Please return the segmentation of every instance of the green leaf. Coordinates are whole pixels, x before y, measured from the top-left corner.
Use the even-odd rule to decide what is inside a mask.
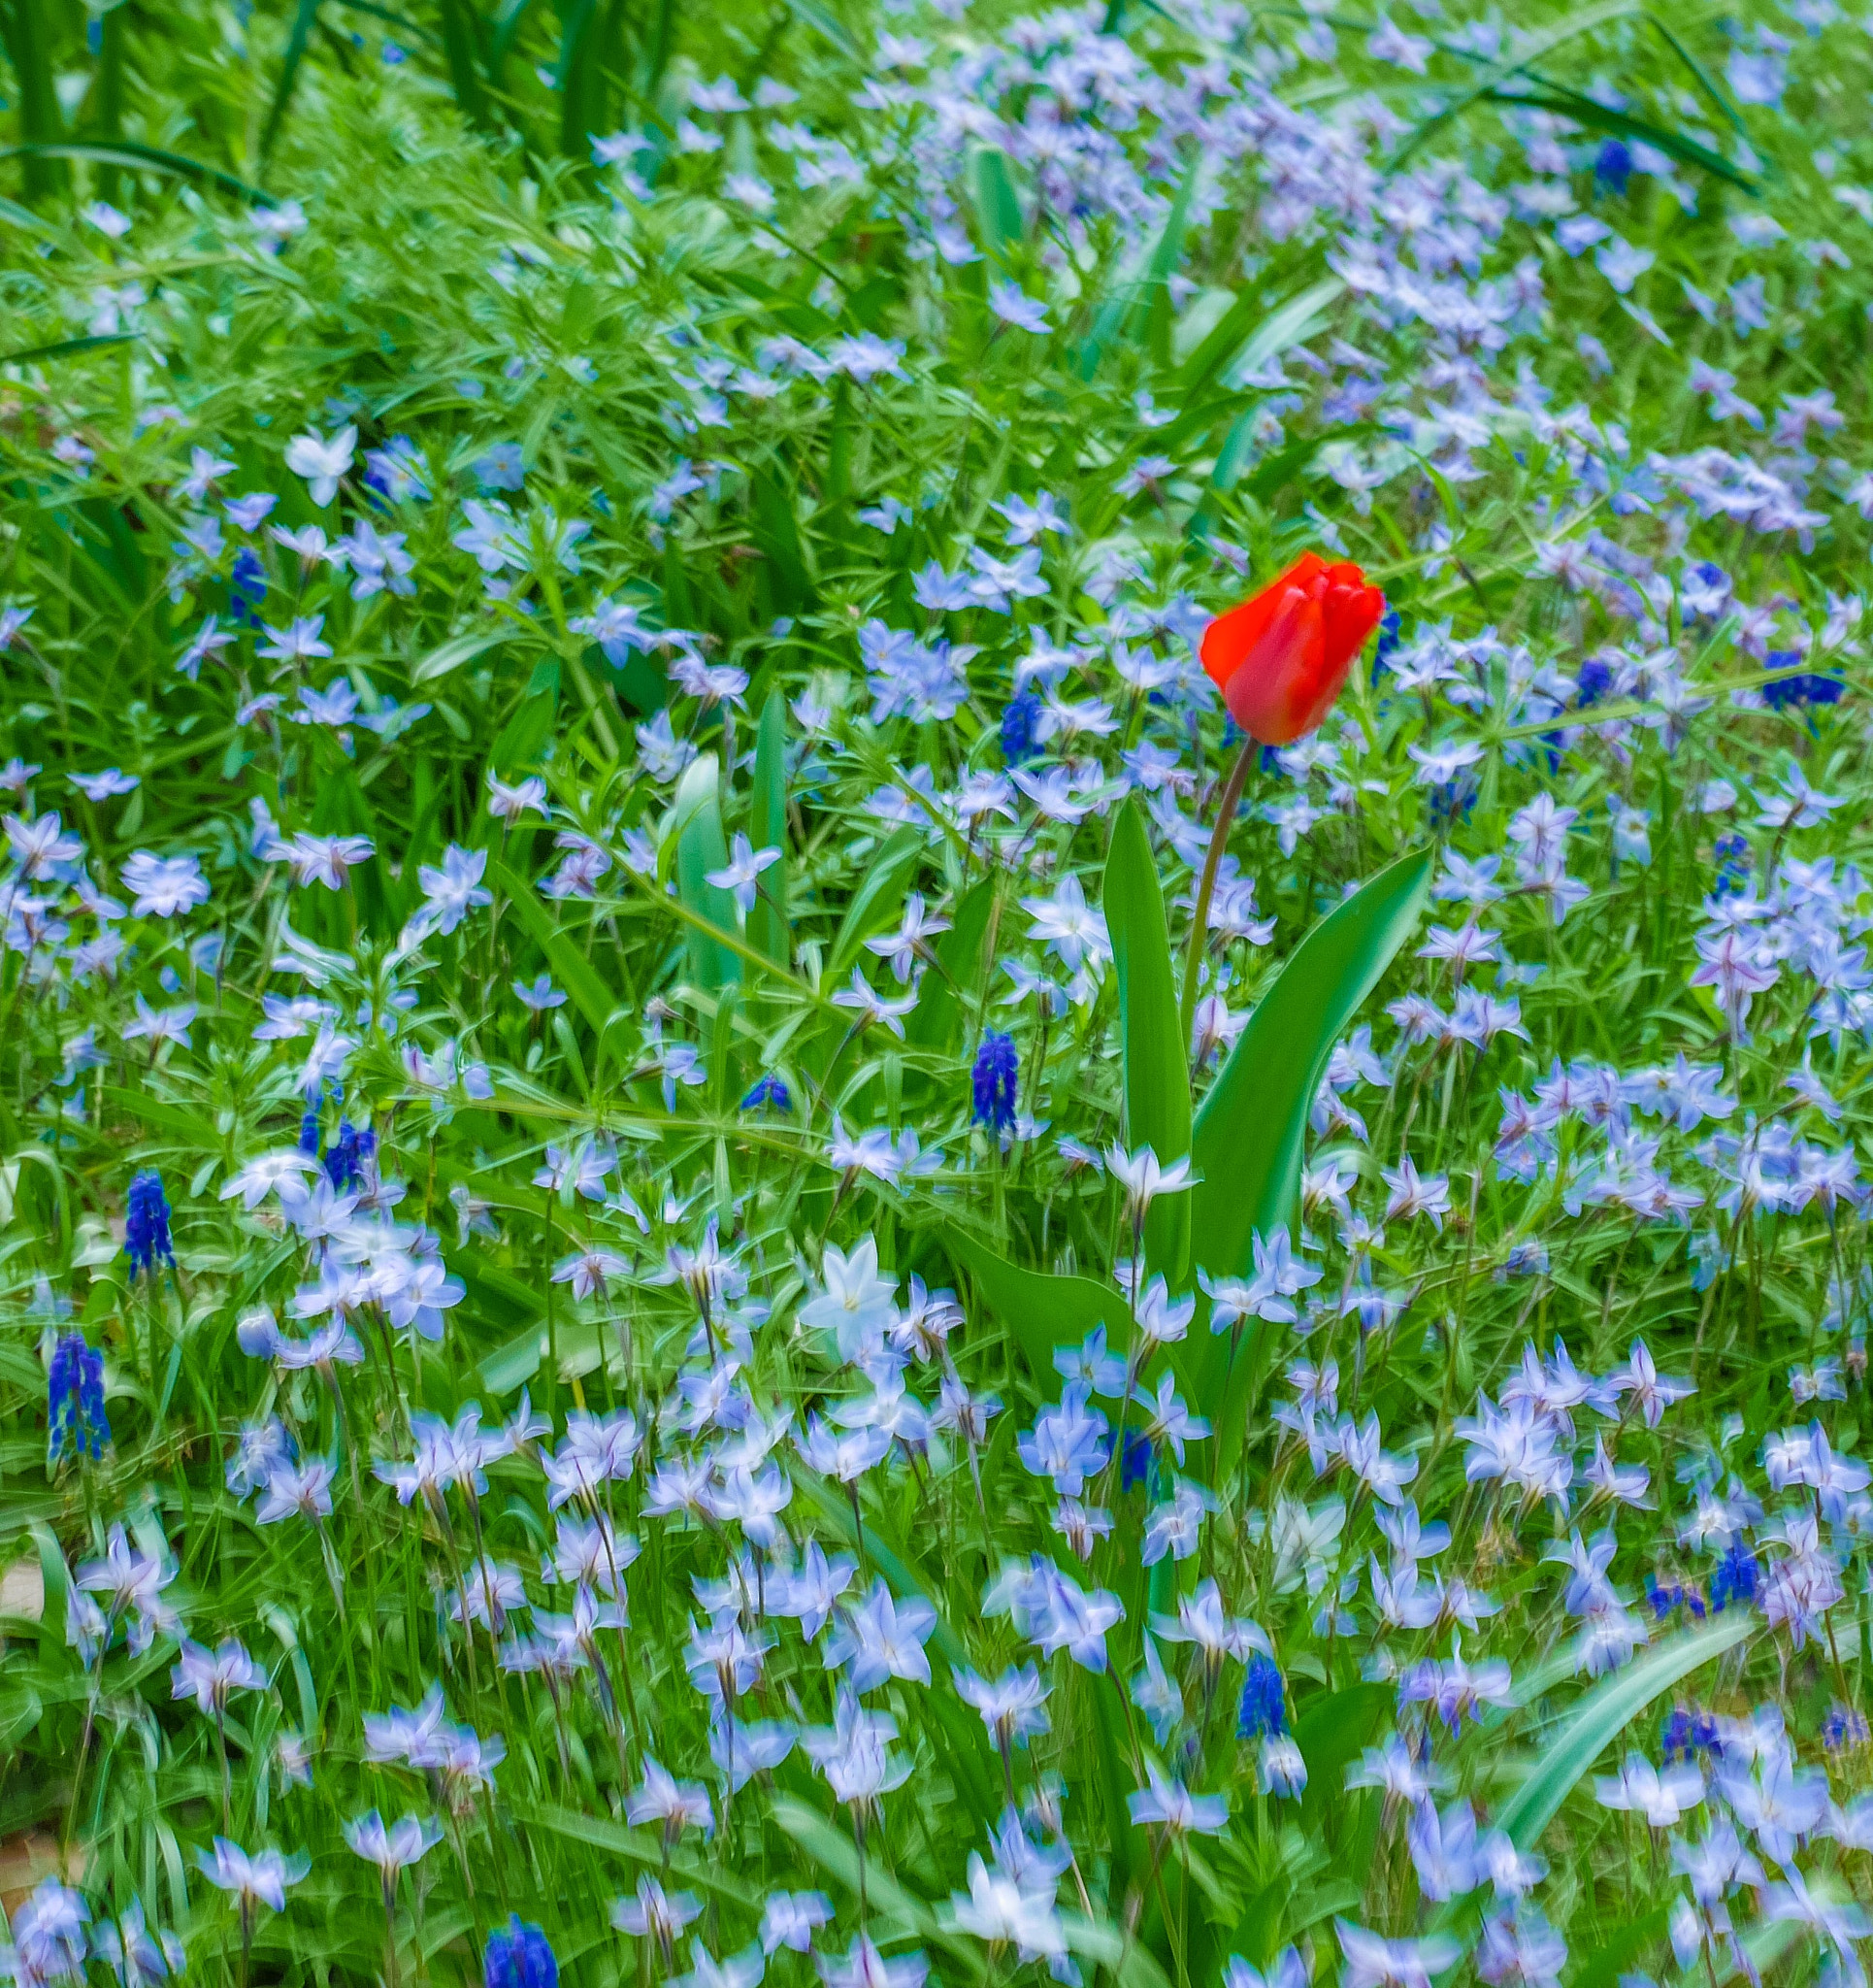
[[[847,968],[857,960],[861,944],[897,917],[909,883],[926,846],[925,833],[909,825],[897,829],[880,847],[865,878],[851,897],[829,954],[825,977],[828,983],[843,978]]]
[[[729,859],[719,808],[718,758],[712,753],[705,753],[692,762],[680,780],[674,811],[673,832],[675,838],[678,895],[681,902],[700,918],[730,931],[736,927],[735,901],[728,891],[707,881],[707,873],[725,868]],[[740,961],[735,953],[693,924],[687,931],[690,977],[699,988],[709,992],[740,977]]]
[[[758,881],[756,901],[747,918],[748,943],[784,969],[791,967],[793,948],[787,910],[787,844],[786,703],[781,691],[771,691],[764,707],[758,732],[748,836],[756,849],[771,847],[781,851],[781,859],[763,872]]]
[[[1667,1937],[1671,1913],[1669,1906],[1660,1906],[1631,1922],[1619,1924],[1606,1941],[1590,1953],[1576,1956],[1576,1965],[1569,1977],[1569,1988],[1614,1988],[1621,1975],[1634,1969],[1650,1947]]]
[[[719,1858],[698,1859],[666,1851],[660,1832],[633,1830],[610,1818],[521,1799],[510,1804],[515,1822],[544,1830],[571,1840],[581,1841],[636,1865],[667,1874],[668,1881],[711,1892],[755,1913],[762,1901],[757,1889],[725,1872]]]
[[[1274,308],[1261,321],[1228,364],[1224,382],[1234,389],[1269,359],[1278,357],[1311,337],[1326,324],[1324,314],[1346,287],[1341,278],[1327,277]]]
[[[769,468],[754,471],[750,482],[753,505],[752,526],[755,542],[768,563],[775,611],[784,614],[797,614],[809,599],[811,585],[794,506],[779,478]]]
[[[1533,78],[1529,85],[1506,86],[1486,92],[1491,101],[1520,108],[1548,111],[1586,126],[1642,142],[1686,164],[1694,165],[1756,198],[1761,193],[1759,182],[1707,147],[1678,131],[1606,106],[1583,92]]]
[[[1168,283],[1182,257],[1183,244],[1201,162],[1193,159],[1169,210],[1165,224],[1138,280],[1123,283],[1101,309],[1080,353],[1081,378],[1093,380],[1107,348],[1128,328],[1135,337],[1138,315],[1167,294]]]
[[[489,770],[504,776],[538,763],[552,733],[557,701],[557,668],[544,682],[522,699],[494,741],[488,759]]]
[[[880,1521],[870,1516],[865,1520],[863,1550],[898,1599],[918,1598],[930,1604],[936,1617],[931,1642],[947,1663],[958,1668],[970,1665],[967,1647],[948,1620],[930,1584],[913,1570],[908,1553]],[[849,1500],[818,1474],[797,1466],[793,1476],[798,1487],[804,1489],[817,1507],[821,1517],[844,1543],[857,1550],[860,1544]]]
[[[619,1004],[587,957],[548,912],[529,884],[505,864],[496,861],[491,867],[494,881],[545,954],[552,972],[600,1040]]]
[[[1572,1788],[1629,1723],[1666,1690],[1747,1639],[1756,1625],[1749,1611],[1738,1608],[1699,1628],[1651,1646],[1630,1665],[1598,1682],[1566,1716],[1527,1777],[1498,1811],[1497,1824],[1524,1851],[1533,1847]]]
[[[259,188],[224,171],[180,153],[124,139],[113,139],[109,142],[64,141],[24,144],[0,150],[0,157],[16,156],[78,160],[139,171],[146,171],[211,183],[249,203],[266,202],[272,197]]]
[[[1194,1152],[1200,1179],[1193,1194],[1199,1261],[1216,1275],[1246,1275],[1252,1267],[1252,1236],[1288,1223],[1298,1192],[1306,1121],[1328,1055],[1416,924],[1425,900],[1433,853],[1424,850],[1402,857],[1373,878],[1310,930],[1256,1007],[1234,1049],[1195,1117]]]
[[[43,0],[15,0],[1,17],[17,90],[17,128],[26,143],[12,149],[9,155],[20,157],[23,165],[23,190],[29,202],[56,191],[62,178],[49,163],[60,155],[50,148],[64,130],[56,86],[49,27]]]
[[[1344,1771],[1380,1733],[1393,1701],[1392,1689],[1382,1684],[1363,1682],[1335,1692],[1316,1695],[1296,1711],[1293,1736],[1307,1765],[1308,1776],[1299,1813],[1303,1834],[1313,1836],[1324,1825],[1329,1810],[1342,1808],[1345,1803]]]
[[[982,145],[975,148],[969,159],[969,185],[978,230],[985,250],[999,264],[1005,266],[1011,250],[1018,247],[1026,234],[1025,222],[1008,156],[998,148]]]
[[[298,0],[282,61],[281,71],[261,135],[259,154],[263,164],[268,159],[283,121],[322,0]]]
[[[1143,816],[1135,796],[1131,796],[1115,816],[1104,879],[1103,906],[1118,984],[1127,1144],[1134,1151],[1148,1144],[1166,1167],[1191,1154],[1192,1135],[1190,1080],[1171,963],[1166,911]],[[1187,1270],[1191,1225],[1189,1193],[1163,1196],[1147,1212],[1144,1237],[1147,1264],[1180,1289]]]
[[[813,28],[837,50],[850,61],[857,63],[865,59],[851,36],[831,11],[816,0],[787,0],[791,10],[801,20]]]
[[[509,631],[476,630],[451,638],[417,660],[411,667],[409,679],[413,686],[436,680],[511,638]]]
[[[1492,64],[1464,90],[1414,127],[1396,149],[1385,165],[1388,173],[1396,172],[1439,131],[1508,80],[1567,42],[1612,22],[1643,12],[1642,0],[1600,0],[1600,4],[1567,14],[1555,26],[1517,39],[1515,54]]]
[[[0,365],[31,363],[74,354],[84,351],[133,342],[137,335],[131,331],[71,337],[0,354]]]
[[[1129,1328],[1129,1312],[1121,1294],[1091,1278],[1039,1272],[1022,1268],[951,1227],[944,1238],[953,1256],[969,1271],[993,1311],[1002,1318],[1036,1379],[1051,1386],[1053,1348],[1078,1342],[1102,1322],[1116,1342]]]
[[[994,911],[997,886],[994,878],[985,878],[972,886],[956,907],[952,928],[937,941],[936,951],[943,972],[926,977],[920,1000],[905,1022],[907,1046],[947,1051],[957,1045],[964,1017],[958,988],[967,993],[975,987],[981,973],[983,947]]]
[[[1199,1180],[1190,1198],[1197,1262],[1215,1276],[1239,1276],[1251,1272],[1253,1234],[1268,1235],[1291,1222],[1298,1195],[1307,1117],[1329,1054],[1417,923],[1424,902],[1434,856],[1427,849],[1402,857],[1370,880],[1308,932],[1254,1011],[1234,1049],[1195,1117],[1193,1154]],[[1185,1347],[1187,1366],[1199,1397],[1217,1403],[1217,1469],[1226,1467],[1243,1437],[1241,1406],[1253,1381],[1254,1361],[1232,1357],[1227,1339]]]

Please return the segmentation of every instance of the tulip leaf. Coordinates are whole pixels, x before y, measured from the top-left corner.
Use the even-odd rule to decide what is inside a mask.
[[[541,903],[525,879],[498,860],[491,867],[491,879],[545,954],[548,966],[595,1033],[601,1040],[619,1003],[581,949]]]
[[[1423,849],[1397,860],[1309,931],[1262,999],[1195,1118],[1193,1152],[1197,1180],[1191,1213],[1198,1264],[1215,1276],[1242,1276],[1251,1271],[1255,1232],[1269,1235],[1291,1222],[1298,1197],[1307,1119],[1328,1056],[1414,927],[1425,901],[1433,853]],[[1226,1342],[1212,1342],[1205,1352],[1187,1346],[1188,1364],[1202,1397],[1219,1403],[1218,1469],[1227,1464],[1242,1437],[1242,1411],[1258,1364]]]
[[[1519,1847],[1527,1851],[1536,1843],[1567,1795],[1619,1734],[1658,1697],[1692,1673],[1746,1640],[1755,1625],[1749,1611],[1738,1607],[1699,1628],[1652,1646],[1627,1667],[1601,1680],[1571,1709],[1527,1777],[1500,1808],[1497,1823]]]
[[[1130,796],[1115,817],[1104,879],[1103,904],[1118,981],[1126,1140],[1133,1150],[1149,1145],[1165,1166],[1186,1157],[1191,1151],[1192,1122],[1190,1085],[1164,901],[1137,798]],[[1162,1197],[1147,1213],[1144,1238],[1148,1265],[1180,1286],[1189,1261],[1190,1195],[1182,1193]]]
[[[729,859],[719,811],[717,759],[713,753],[700,755],[685,772],[679,784],[674,811],[678,898],[696,916],[727,931],[736,926],[734,899],[726,889],[707,882],[707,873],[725,868]],[[698,987],[710,992],[739,977],[741,964],[734,952],[692,923],[687,933],[690,977]]]
[[[1005,266],[1010,250],[1021,243],[1027,230],[1008,156],[1001,149],[984,145],[976,147],[969,161],[969,187],[983,248],[996,263]]]
[[[848,966],[855,962],[864,940],[875,934],[902,906],[904,895],[925,846],[925,835],[908,825],[900,828],[882,845],[862,883],[852,896],[834,942],[826,971],[828,982],[842,977]]]
[[[1102,1323],[1114,1343],[1123,1340],[1128,1324],[1128,1310],[1120,1293],[1089,1277],[1040,1272],[1019,1267],[952,1227],[944,1235],[951,1256],[969,1271],[992,1310],[1002,1319],[1035,1378],[1049,1385],[1051,1373],[1054,1347],[1077,1343]]]
[[[747,918],[747,937],[751,945],[783,968],[791,966],[792,946],[787,911],[786,873],[786,803],[787,799],[785,700],[777,689],[770,694],[764,707],[757,739],[748,836],[756,849],[774,848],[781,852],[780,860],[769,866],[759,877],[756,901]]]
[[[1279,357],[1324,326],[1323,313],[1344,291],[1344,282],[1338,277],[1329,277],[1289,298],[1265,316],[1227,366],[1225,383],[1235,388],[1269,359]]]
[[[906,1043],[909,1047],[942,1050],[954,1047],[964,1016],[959,991],[966,995],[979,980],[983,949],[994,912],[997,885],[993,877],[980,879],[961,900],[956,909],[951,930],[940,937],[935,950],[943,972],[926,976],[919,1001],[906,1022]]]

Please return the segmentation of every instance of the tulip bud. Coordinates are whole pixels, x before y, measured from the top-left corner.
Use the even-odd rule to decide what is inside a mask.
[[[1214,619],[1202,636],[1201,660],[1235,721],[1252,739],[1267,746],[1287,746],[1318,728],[1340,692],[1352,663],[1385,611],[1384,596],[1352,561],[1329,563],[1310,550],[1251,599]]]

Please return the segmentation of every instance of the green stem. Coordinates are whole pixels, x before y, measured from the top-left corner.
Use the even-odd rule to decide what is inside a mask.
[[[1208,913],[1221,858],[1256,754],[1261,750],[1256,740],[1245,739],[1241,751],[1229,777],[1218,805],[1217,817],[1199,884],[1187,952],[1182,1002],[1182,1025],[1186,1045],[1193,1026],[1199,968],[1205,948]]]

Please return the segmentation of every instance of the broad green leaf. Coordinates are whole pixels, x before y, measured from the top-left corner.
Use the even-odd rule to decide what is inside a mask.
[[[115,138],[106,143],[91,141],[61,141],[16,146],[0,150],[0,157],[14,156],[67,159],[207,182],[248,202],[263,202],[272,198],[264,190],[219,169],[182,154],[125,139]]]
[[[552,734],[557,701],[558,679],[555,666],[549,676],[522,698],[489,748],[488,769],[506,778],[539,761]]]
[[[1138,279],[1123,282],[1100,310],[1080,354],[1080,372],[1084,379],[1093,379],[1105,352],[1122,334],[1137,336],[1137,315],[1163,295],[1181,259],[1191,205],[1195,194],[1200,161],[1192,161],[1153,248]]]
[[[54,148],[65,127],[57,88],[52,24],[45,0],[13,0],[0,18],[15,75],[17,128],[25,143],[10,150],[22,160],[23,191],[30,202],[62,188],[65,177],[52,162],[62,156]]]
[[[707,873],[725,868],[729,859],[718,803],[718,763],[714,753],[698,755],[680,780],[674,810],[673,830],[676,843],[676,877],[679,900],[699,917],[730,931],[736,926],[735,903],[729,891],[707,881]],[[698,987],[709,992],[740,977],[740,962],[734,952],[692,925],[687,934],[690,977]]]
[[[762,1903],[758,1889],[726,1872],[720,1859],[711,1856],[704,1859],[667,1852],[659,1831],[632,1829],[607,1816],[599,1816],[552,1805],[522,1800],[510,1803],[514,1821],[597,1847],[630,1863],[664,1873],[669,1882],[711,1892],[755,1913]],[[618,1890],[632,1889],[620,1882]]]
[[[602,1038],[618,1003],[583,951],[548,912],[529,884],[502,862],[491,864],[492,879],[545,954],[555,978],[565,989],[597,1036]]]
[[[1298,1709],[1294,1722],[1294,1737],[1307,1765],[1308,1777],[1299,1811],[1303,1830],[1311,1835],[1324,1822],[1327,1809],[1344,1805],[1344,1771],[1367,1745],[1376,1741],[1393,1702],[1393,1690],[1382,1684],[1363,1682],[1332,1693],[1316,1695]]]
[[[900,911],[907,886],[927,845],[924,832],[907,825],[897,829],[879,848],[865,878],[851,897],[829,954],[825,977],[829,984],[843,978],[848,968],[857,961],[863,942],[890,923]]]
[[[1192,1150],[1199,1180],[1190,1199],[1196,1262],[1214,1276],[1247,1275],[1253,1267],[1253,1237],[1290,1224],[1298,1191],[1307,1118],[1328,1056],[1415,925],[1423,906],[1433,857],[1428,849],[1398,859],[1310,930],[1257,1006],[1234,1049],[1196,1115]],[[1194,1339],[1185,1346],[1186,1368],[1199,1398],[1215,1404],[1216,1469],[1226,1468],[1243,1438],[1243,1409],[1258,1372],[1260,1345],[1233,1350],[1226,1338],[1199,1345]]]
[[[477,64],[474,26],[473,0],[440,0],[443,41],[446,64],[457,109],[472,123],[484,128],[489,122],[486,91]]]
[[[259,153],[263,166],[270,156],[292,97],[300,69],[319,12],[321,0],[298,0],[282,59],[281,70],[261,134]]]
[[[1278,357],[1314,335],[1326,323],[1323,315],[1345,289],[1342,278],[1327,277],[1277,306],[1263,318],[1228,364],[1224,382],[1235,388],[1269,359]]]
[[[995,1313],[1002,1319],[1035,1377],[1048,1387],[1052,1384],[1054,1347],[1075,1344],[1103,1322],[1114,1344],[1122,1340],[1129,1325],[1129,1312],[1121,1294],[1091,1278],[1037,1272],[1013,1265],[1003,1256],[951,1227],[944,1238],[953,1256],[970,1272]]]
[[[1246,1275],[1252,1267],[1252,1236],[1288,1223],[1298,1193],[1306,1121],[1328,1055],[1410,933],[1422,909],[1433,859],[1426,850],[1397,860],[1309,931],[1254,1010],[1237,1044],[1196,1114],[1193,1147],[1199,1180],[1192,1195],[1198,1262],[1214,1275]]]
[[[476,630],[451,638],[417,660],[411,669],[410,679],[412,686],[433,681],[452,672],[460,666],[510,639],[510,631]]]
[[[750,484],[753,503],[752,526],[755,542],[767,561],[775,612],[786,614],[797,613],[807,602],[812,587],[794,505],[780,480],[771,468],[754,471]]]
[[[936,1615],[931,1640],[934,1647],[954,1668],[969,1665],[968,1649],[949,1622],[930,1584],[919,1578],[906,1552],[880,1522],[869,1517],[864,1523],[863,1554],[883,1576],[897,1599],[915,1597],[928,1602]],[[816,1474],[796,1465],[793,1481],[814,1501],[824,1521],[857,1551],[861,1544],[848,1498]]]
[[[995,906],[997,882],[991,878],[979,880],[958,903],[951,929],[936,942],[936,954],[944,972],[926,976],[918,1004],[905,1022],[906,1044],[913,1048],[947,1049],[956,1045],[965,1017],[957,990],[969,997],[977,986],[982,967],[982,954]]]
[[[1651,1646],[1628,1666],[1598,1682],[1565,1717],[1528,1776],[1498,1811],[1497,1824],[1522,1849],[1532,1849],[1573,1787],[1631,1721],[1671,1686],[1746,1640],[1756,1625],[1749,1611],[1738,1608],[1699,1628]]]
[[[1025,222],[1008,156],[997,147],[978,146],[970,156],[969,174],[970,195],[983,247],[995,261],[1003,265],[1025,235]]]
[[[1118,982],[1127,1145],[1134,1151],[1148,1144],[1166,1167],[1191,1152],[1192,1119],[1189,1075],[1171,962],[1165,907],[1140,807],[1131,796],[1115,816],[1104,880],[1103,907]],[[1162,1196],[1147,1213],[1144,1239],[1148,1265],[1180,1289],[1187,1267],[1190,1232],[1190,1194]]]
[[[781,691],[773,690],[765,703],[758,732],[748,834],[755,848],[778,848],[782,857],[760,875],[756,901],[747,917],[748,943],[784,969],[792,965],[792,943],[787,911],[787,845],[786,703]]]
[[[1551,112],[1582,125],[1627,138],[1636,139],[1687,164],[1694,165],[1756,198],[1762,191],[1758,181],[1704,145],[1679,131],[1604,105],[1585,93],[1532,78],[1529,83],[1487,91],[1490,101],[1512,106]]]

